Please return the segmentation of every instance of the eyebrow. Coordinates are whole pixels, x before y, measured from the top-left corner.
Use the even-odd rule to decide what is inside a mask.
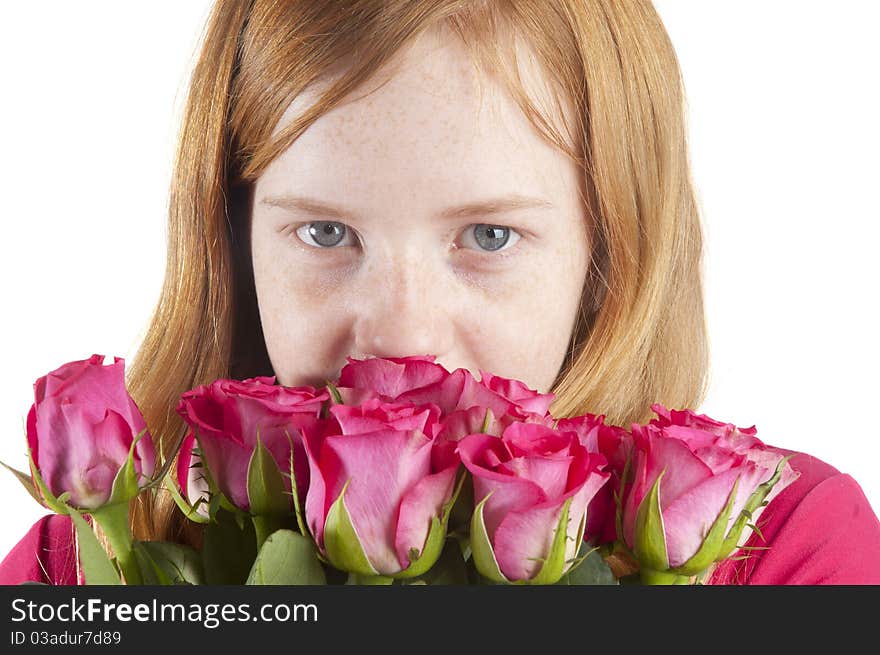
[[[553,209],[556,205],[544,199],[516,194],[486,199],[449,207],[438,213],[439,217],[447,219],[480,217],[527,209]],[[315,216],[336,219],[351,219],[356,217],[357,213],[344,207],[335,206],[316,199],[297,195],[283,195],[281,196],[269,196],[261,200],[260,204],[290,210],[299,210]]]

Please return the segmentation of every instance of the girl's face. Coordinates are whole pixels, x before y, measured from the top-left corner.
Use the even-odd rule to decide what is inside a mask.
[[[499,84],[484,79],[482,100],[468,53],[450,38],[430,32],[399,58],[399,67],[367,88],[317,120],[267,168],[255,184],[251,228],[252,255],[257,297],[266,346],[279,384],[320,386],[336,377],[349,357],[431,355],[450,371],[462,367],[477,375],[480,369],[519,380],[544,393],[549,390],[564,362],[587,271],[589,247],[576,165],[542,139]],[[276,128],[276,132],[314,101],[317,91],[309,90],[293,102]],[[537,69],[523,80],[533,100],[547,97]]]

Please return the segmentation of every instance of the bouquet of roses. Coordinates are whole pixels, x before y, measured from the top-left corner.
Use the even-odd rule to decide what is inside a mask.
[[[766,504],[797,477],[785,458],[758,441],[755,428],[743,429],[698,414],[652,405],[658,418],[626,428],[605,424],[603,414],[555,419],[548,410],[555,396],[538,393],[521,382],[481,371],[479,381],[464,368],[449,372],[430,357],[349,359],[338,379],[321,388],[281,386],[271,377],[216,381],[183,393],[176,409],[187,427],[169,456],[162,458],[142,415],[125,388],[123,359],[106,366],[101,355],[69,363],[39,379],[26,425],[30,474],[12,470],[36,499],[48,509],[70,516],[77,530],[82,571],[88,584],[615,584],[621,581],[663,584],[700,582],[710,567],[736,553]],[[134,540],[129,525],[129,505],[142,493],[171,493],[187,520],[203,524],[199,549],[178,543]],[[94,535],[95,522],[109,541],[110,556]]]

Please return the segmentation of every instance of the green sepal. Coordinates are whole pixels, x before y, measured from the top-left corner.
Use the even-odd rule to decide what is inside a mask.
[[[210,518],[203,515],[198,512],[198,503],[194,506],[189,504],[187,500],[183,498],[174,482],[167,476],[164,479],[164,485],[169,492],[177,505],[187,519],[194,522],[204,524],[210,522]]]
[[[174,447],[170,452],[172,455],[165,460],[164,455],[162,435],[150,436],[155,439],[154,446],[157,458],[158,469],[154,469],[152,478],[140,484],[140,491],[158,487],[166,478],[168,473],[175,461],[175,456],[179,451],[182,444],[186,436],[187,432],[183,430],[176,439]],[[135,442],[145,435],[147,428],[138,435]]]
[[[75,509],[69,508],[68,512],[75,526],[80,560],[86,585],[122,585],[120,577],[105,551],[98,541],[91,527]]]
[[[279,468],[272,454],[261,442],[258,429],[256,446],[253,451],[249,462],[247,476],[247,492],[251,514],[262,516],[283,516],[289,513],[290,504],[286,496],[283,479]]]
[[[126,503],[138,494],[138,479],[131,452],[125,462],[117,472],[113,481],[111,494],[107,504]]]
[[[324,571],[318,559],[314,544],[311,539],[289,529],[281,529],[274,532],[266,539],[255,560],[246,581],[246,585],[327,585]]]
[[[697,552],[683,564],[678,567],[671,569],[671,572],[686,576],[698,575],[705,571],[716,559],[725,537],[730,516],[736,497],[739,482],[739,478],[737,478],[724,506],[716,518]]]
[[[331,395],[334,404],[343,404],[343,399],[338,389],[333,382],[327,380],[326,386],[328,390]]]
[[[634,538],[634,552],[642,568],[646,568],[655,571],[664,571],[668,569],[668,558],[662,514],[660,507],[659,492],[661,479],[665,473],[665,469],[658,476],[647,495],[642,499],[637,513]]]
[[[285,433],[290,445],[289,472],[289,477],[291,485],[291,493],[293,501],[295,517],[300,533],[305,536],[314,537],[308,527],[307,521],[305,520],[299,496],[297,481],[295,473],[294,448],[294,442],[286,428]]]
[[[29,493],[40,505],[45,506],[43,499],[40,497],[40,493],[32,477],[27,474],[12,467],[11,467],[0,460],[0,464],[13,474]]]
[[[533,577],[523,582],[528,584],[539,585],[552,585],[558,582],[566,569],[567,562],[565,556],[566,552],[567,530],[569,519],[569,513],[572,497],[569,497],[563,505],[561,515],[556,528],[549,554],[538,573]]]
[[[781,478],[782,470],[787,462],[794,455],[789,455],[780,460],[772,476],[765,482],[758,486],[756,490],[749,498],[740,514],[724,540],[715,561],[724,561],[737,547],[737,543],[741,536],[744,528],[755,510],[762,506],[767,496]]]
[[[491,491],[478,503],[473,512],[470,529],[470,539],[472,551],[472,558],[478,572],[489,581],[496,583],[511,583],[502,573],[495,557],[493,548],[487,533],[483,516],[483,507],[492,493]]]
[[[111,494],[107,504],[112,504],[126,502],[137,496],[140,490],[138,476],[134,461],[134,453],[136,445],[147,433],[146,426],[133,440],[127,457],[125,462],[117,472],[113,482]]]
[[[463,538],[463,543],[467,545],[469,550],[470,546],[466,537],[469,529],[469,525],[472,517],[474,505],[473,484],[464,484],[461,488],[456,500],[451,509],[448,525],[451,532],[459,533]],[[462,465],[463,471],[463,478],[467,478],[471,475]]]
[[[615,507],[615,522],[616,540],[622,543],[626,543],[623,532],[623,509],[622,505],[628,479],[631,470],[634,446],[628,452],[623,471],[621,475],[618,490],[614,493]]]
[[[480,430],[481,433],[487,433],[490,424],[493,416],[491,409],[487,407],[485,416],[482,424]]]
[[[432,517],[431,525],[424,545],[420,554],[416,549],[412,549],[409,554],[410,565],[406,568],[392,577],[396,578],[411,578],[419,576],[427,572],[436,562],[442,553],[446,537],[449,518],[452,508],[455,504],[465,479],[466,475],[460,474],[450,499],[442,506],[440,516]]]
[[[134,541],[134,551],[140,564],[145,584],[173,585],[184,584],[198,585],[205,584],[203,565],[199,553],[189,546],[170,542],[146,541]]]
[[[222,494],[211,494],[208,504],[209,521],[213,521],[221,509],[224,509],[221,506],[221,498]]]
[[[344,496],[350,481],[347,481],[338,497],[331,506],[326,518],[324,534],[324,546],[327,557],[331,564],[337,568],[357,574],[369,576],[375,576],[380,575],[372,565],[364,551],[344,502]]]

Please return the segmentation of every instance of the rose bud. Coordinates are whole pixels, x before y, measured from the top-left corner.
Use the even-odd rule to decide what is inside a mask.
[[[209,482],[214,484],[235,507],[255,515],[281,515],[290,513],[294,506],[291,482],[291,454],[294,462],[293,476],[297,482],[298,493],[303,496],[308,484],[308,466],[302,444],[301,430],[318,422],[323,403],[330,398],[326,391],[318,392],[312,387],[286,387],[275,384],[275,377],[257,377],[241,381],[221,379],[183,393],[177,411],[187,423],[198,442]],[[178,468],[179,482],[186,494],[190,482],[189,473]],[[275,491],[270,497],[255,497],[255,487]],[[189,451],[183,448],[182,456],[189,459]],[[283,489],[277,482],[280,475]]]
[[[113,364],[104,365],[104,356],[95,354],[88,359],[70,362],[40,378],[34,384],[35,401],[29,412],[26,425],[32,475],[44,503],[56,511],[67,513],[61,501],[77,509],[94,510],[109,504],[125,503],[138,494],[139,490],[151,481],[155,466],[154,446],[141,413],[125,386],[123,358],[114,357]]]
[[[310,470],[310,483],[305,505],[306,520],[320,552],[336,568],[369,579],[414,577],[426,572],[437,560],[444,544],[449,511],[457,494],[456,485],[457,461],[441,470],[431,470],[432,450],[438,428],[439,409],[433,405],[414,406],[408,403],[387,403],[374,398],[357,407],[334,405],[329,409],[333,419],[304,432],[306,449]]]
[[[581,444],[573,431],[561,432],[537,423],[512,423],[500,437],[483,434],[468,435],[458,443],[458,452],[464,465],[472,476],[475,506],[471,523],[471,542],[475,566],[482,575],[496,582],[512,582],[538,584],[555,584],[572,566],[583,539],[589,503],[610,476],[600,469],[607,463],[601,454],[591,453]]]
[[[645,425],[633,424],[634,449],[631,463],[632,483],[622,505],[623,541],[639,561],[642,581],[649,583],[684,583],[691,577],[704,573],[712,563],[726,558],[735,547],[749,521],[756,521],[765,505],[797,477],[784,456],[767,447],[756,436],[755,428],[742,429],[687,411],[670,411],[656,403],[652,408],[660,417]]]

